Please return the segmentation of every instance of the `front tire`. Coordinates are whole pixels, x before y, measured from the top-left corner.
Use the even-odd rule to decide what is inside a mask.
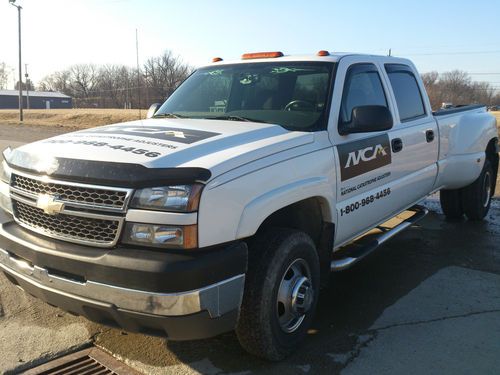
[[[289,355],[298,347],[305,337],[312,321],[318,299],[320,280],[320,272],[318,255],[314,244],[310,237],[303,232],[287,229],[272,229],[274,230],[258,235],[249,248],[249,267],[245,284],[245,290],[239,320],[236,331],[240,343],[245,350],[254,355],[274,362],[283,359]]]
[[[490,160],[487,158],[485,162],[481,173],[477,180],[462,190],[462,205],[467,218],[472,221],[478,221],[483,219],[487,214],[491,204],[491,200],[494,193],[495,180],[494,176],[495,176]]]

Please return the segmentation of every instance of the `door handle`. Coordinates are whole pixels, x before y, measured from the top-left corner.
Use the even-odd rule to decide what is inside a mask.
[[[392,151],[395,153],[400,152],[403,148],[403,143],[401,139],[399,138],[394,138],[396,139],[392,139],[391,144]]]
[[[426,133],[426,139],[427,143],[428,143],[432,142],[435,138],[435,135],[433,130],[427,130]]]

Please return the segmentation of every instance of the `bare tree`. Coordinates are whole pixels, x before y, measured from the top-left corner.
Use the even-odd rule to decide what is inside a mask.
[[[471,98],[471,79],[466,72],[455,70],[454,71],[448,72],[441,74],[439,84],[441,95],[447,99],[443,101],[451,102],[456,105],[467,104]]]
[[[56,91],[61,92],[68,95],[73,95],[71,88],[70,72],[67,70],[56,72],[44,78],[40,81],[38,85],[38,89],[44,91]]]
[[[131,91],[135,88],[132,86],[137,84],[136,78],[135,80],[136,75],[132,69],[122,65],[107,65],[99,68],[98,79],[98,83],[96,91],[101,95],[107,98],[105,106],[120,107],[127,107],[127,103],[131,102],[133,96]]]
[[[433,72],[423,74],[422,79],[426,88],[433,109],[437,109],[445,102],[449,102],[455,105],[476,104],[481,104],[490,105],[495,104],[495,91],[488,82],[474,82],[466,72],[457,70],[440,74]],[[497,93],[496,98],[499,96]]]
[[[439,108],[442,102],[440,102],[441,98],[439,92],[438,84],[439,74],[435,70],[431,72],[425,73],[421,76],[427,92],[432,108]]]
[[[73,97],[75,106],[80,107],[127,108],[139,108],[139,89],[145,101],[146,106],[153,102],[163,102],[192,71],[193,69],[170,51],[166,51],[162,55],[148,59],[139,73],[135,69],[122,65],[107,65],[99,66],[91,64],[72,65],[67,69],[48,75],[39,83],[38,88],[45,91],[59,91]]]
[[[32,91],[35,90],[33,83],[30,79],[26,80],[28,81],[22,82],[21,87],[22,90],[28,90]],[[14,90],[19,90],[19,81],[17,81],[14,88],[16,89]]]
[[[8,80],[8,69],[7,65],[3,62],[1,63],[0,64],[0,89],[5,89],[7,88]]]
[[[155,99],[162,101],[173,93],[177,86],[190,75],[193,69],[182,61],[179,56],[174,56],[172,52],[167,49],[161,56],[150,58],[144,65],[144,74],[147,87]]]
[[[71,89],[75,92],[75,96],[77,95],[86,98],[91,97],[91,92],[97,87],[98,81],[98,69],[96,65],[92,64],[77,64],[79,65],[74,65],[69,68],[70,75]]]

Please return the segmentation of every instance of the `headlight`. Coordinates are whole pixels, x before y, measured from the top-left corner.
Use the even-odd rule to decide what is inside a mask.
[[[181,226],[162,225],[139,223],[127,223],[124,234],[123,241],[124,243],[155,247],[168,248],[191,249],[196,248],[198,243],[197,238],[197,225]]]
[[[9,184],[10,183],[11,175],[11,170],[10,168],[5,161],[2,161],[0,169],[0,180],[5,183]]]
[[[192,185],[182,185],[147,188],[141,189],[136,191],[131,202],[131,207],[135,208],[157,210],[167,211],[188,212],[196,211],[198,208],[202,185],[198,184],[194,184]]]

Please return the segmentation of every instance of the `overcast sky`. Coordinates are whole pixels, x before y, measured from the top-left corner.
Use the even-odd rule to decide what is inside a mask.
[[[23,8],[23,63],[29,63],[28,69],[35,82],[52,72],[76,63],[121,63],[135,66],[135,29],[139,29],[140,61],[169,49],[194,66],[206,64],[215,56],[236,60],[242,53],[252,51],[279,50],[286,54],[313,53],[320,49],[385,54],[392,47],[393,54],[411,58],[422,72],[433,70],[442,71],[459,69],[474,73],[499,73],[486,75],[472,75],[475,80],[487,80],[500,89],[500,28],[498,24],[500,0],[424,0],[414,1],[276,0],[225,1],[221,0],[148,1],[132,0],[16,0]],[[0,62],[4,61],[13,68],[17,68],[17,11],[5,0],[0,0]]]

